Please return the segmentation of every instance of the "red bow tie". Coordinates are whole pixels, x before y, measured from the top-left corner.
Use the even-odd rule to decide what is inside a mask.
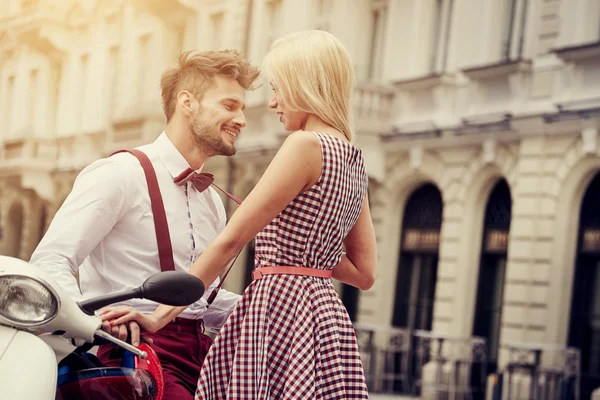
[[[201,192],[205,190],[213,183],[214,179],[213,175],[209,173],[197,173],[190,168],[188,168],[174,179],[174,183],[180,186],[184,185],[188,182],[192,182],[192,183],[199,192]]]

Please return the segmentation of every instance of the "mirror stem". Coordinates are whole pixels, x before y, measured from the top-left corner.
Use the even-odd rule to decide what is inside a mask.
[[[141,287],[124,292],[111,294],[100,296],[90,299],[82,301],[77,303],[82,311],[89,315],[94,315],[95,311],[101,308],[114,303],[135,298],[143,298],[143,291]]]

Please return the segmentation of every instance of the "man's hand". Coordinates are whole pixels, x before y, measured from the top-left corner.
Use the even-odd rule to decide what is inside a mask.
[[[123,336],[127,337],[127,330],[128,326],[132,335],[132,341],[135,333],[139,344],[140,327],[145,331],[151,333],[158,331],[161,327],[155,317],[152,315],[143,314],[134,308],[129,306],[117,306],[115,307],[106,307],[99,311],[98,315],[102,318],[104,330],[119,338]],[[107,323],[110,330],[104,328]]]

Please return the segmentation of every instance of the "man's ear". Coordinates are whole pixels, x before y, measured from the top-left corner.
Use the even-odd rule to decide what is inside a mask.
[[[194,104],[195,100],[192,94],[185,90],[183,90],[178,93],[177,97],[177,101],[180,107],[184,114],[184,115],[189,116],[193,115]]]

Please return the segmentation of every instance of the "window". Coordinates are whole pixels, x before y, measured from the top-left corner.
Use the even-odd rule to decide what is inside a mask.
[[[271,0],[266,2],[266,13],[267,29],[268,31],[266,37],[266,47],[267,52],[273,42],[278,38],[279,34],[279,25],[281,17],[281,0]]]
[[[37,114],[38,116],[36,104],[37,106],[38,102],[36,100],[39,95],[39,73],[37,69],[35,69],[30,71],[29,78],[29,97],[28,102],[25,106],[27,116],[26,123],[28,127],[34,130],[34,132],[26,132],[35,134],[35,121],[37,121]]]
[[[104,86],[106,91],[106,102],[105,106],[107,120],[111,120],[114,114],[117,95],[117,90],[118,66],[119,46],[113,46],[108,49],[108,54],[106,67],[105,84]]]
[[[523,52],[525,28],[528,2],[521,0],[505,0],[502,2],[498,2],[497,7],[501,8],[494,11],[494,15],[502,16],[503,22],[500,26],[501,31],[496,35],[492,35],[495,39],[498,35],[501,40],[494,40],[502,45],[498,55],[502,61],[517,60],[523,58]]]
[[[371,47],[371,52],[368,79],[377,81],[383,79],[384,52],[386,40],[385,40],[387,24],[388,10],[387,1],[382,1],[378,0],[373,2],[371,14],[372,18]]]
[[[442,221],[443,204],[441,194],[436,186],[428,183],[415,190],[407,201],[402,222],[402,231],[400,247],[400,256],[396,286],[395,303],[392,319],[392,325],[410,330],[432,330],[439,255],[440,234]],[[418,352],[405,353],[401,351],[387,355],[396,359],[390,366],[384,366],[385,373],[395,375],[400,379],[394,383],[394,392],[403,391],[410,382],[416,383],[418,378],[418,372],[416,368],[407,369],[407,365],[417,366],[420,362]]]
[[[244,34],[244,54],[250,54],[250,42],[252,35],[253,28],[254,12],[255,5],[253,0],[248,0],[247,6],[246,10],[247,10],[245,27]]]
[[[495,371],[497,366],[499,340],[503,300],[503,294],[507,260],[508,240],[510,227],[512,202],[509,188],[505,180],[500,180],[490,194],[486,208],[483,233],[483,241],[479,274],[477,299],[475,307],[475,313],[473,335],[486,338],[487,346],[487,355],[489,363],[489,372]]]
[[[77,110],[76,117],[77,118],[76,125],[76,129],[80,131],[83,127],[83,124],[86,119],[87,115],[86,116],[88,105],[87,107],[88,100],[87,102],[88,71],[89,65],[88,67],[89,55],[82,55],[79,57],[78,72],[78,80],[77,95],[75,99],[76,103]]]
[[[224,12],[219,12],[211,15],[209,20],[210,32],[210,40],[209,44],[210,48],[215,49],[221,49],[222,45],[223,35],[222,35],[224,16]]]
[[[440,42],[440,34],[442,26],[442,21],[443,11],[442,6],[443,0],[436,0],[434,8],[431,17],[431,21],[432,31],[430,40],[429,51],[429,72],[432,73],[436,71],[438,58],[438,50]]]
[[[408,201],[404,212],[400,262],[397,281],[396,299],[392,325],[401,327],[430,330],[432,326],[435,291],[437,276],[438,254],[443,205],[441,195],[437,187],[431,184],[426,184],[414,192]]]
[[[138,66],[137,81],[136,90],[137,98],[135,103],[139,104],[141,103],[145,103],[148,95],[146,88],[147,88],[149,79],[148,75],[150,59],[150,34],[139,36],[138,43],[138,56],[137,60]]]
[[[588,8],[585,15],[587,20],[585,24],[585,37],[590,41],[600,41],[600,0],[589,0]]]
[[[315,29],[320,30],[329,31],[329,17],[330,19],[332,8],[333,10],[332,0],[317,0],[317,3],[315,19]]]
[[[264,55],[266,55],[274,41],[279,37],[280,28],[279,30],[281,15],[281,0],[269,0],[265,2],[265,19],[266,23],[264,33]],[[269,99],[271,95],[270,85],[266,84],[263,84],[262,90],[266,99]]]
[[[14,96],[15,76],[9,76],[7,81],[5,99],[5,120],[7,124],[7,130],[10,137],[12,130],[13,116],[14,110]]]
[[[581,206],[579,224],[579,246],[572,297],[568,344],[581,349],[581,398],[590,398],[591,392],[600,385],[600,213],[597,206],[600,199],[600,173],[593,180],[588,187]]]

